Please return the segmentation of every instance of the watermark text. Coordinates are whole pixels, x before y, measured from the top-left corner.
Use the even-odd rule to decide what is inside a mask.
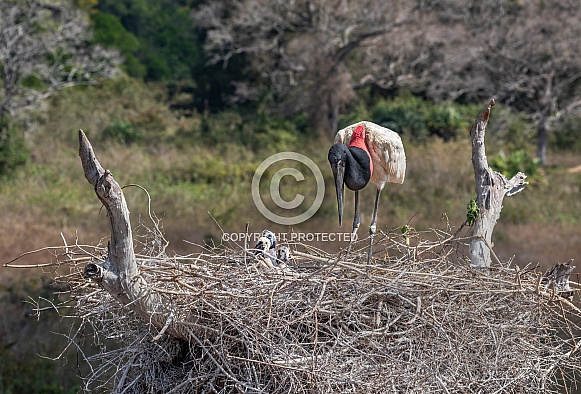
[[[357,241],[357,234],[355,234],[344,232],[331,233],[325,232],[294,232],[292,233],[281,233],[275,234],[276,238],[279,243],[290,242],[353,242]],[[245,233],[241,232],[239,233],[223,233],[222,238],[222,242],[243,242],[245,241],[250,244],[256,243],[262,235],[261,233]]]

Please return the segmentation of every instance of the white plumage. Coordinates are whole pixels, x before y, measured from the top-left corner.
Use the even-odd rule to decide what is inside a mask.
[[[352,134],[356,127],[362,125],[365,127],[365,138],[367,146],[371,156],[374,168],[370,181],[381,191],[387,182],[401,184],[404,182],[406,169],[406,159],[403,144],[399,134],[389,129],[368,121],[361,121],[347,127],[338,131],[335,137],[334,143],[341,143],[348,145],[351,139]]]

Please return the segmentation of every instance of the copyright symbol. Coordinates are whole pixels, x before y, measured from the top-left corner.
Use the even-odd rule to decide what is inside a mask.
[[[278,224],[285,225],[293,225],[301,223],[313,216],[321,206],[325,192],[325,187],[323,175],[317,165],[308,157],[299,153],[293,152],[280,152],[269,157],[262,162],[255,171],[252,182],[252,196],[256,207],[267,219]],[[262,176],[268,167],[282,160],[289,160],[298,162],[308,167],[314,176],[316,181],[317,189],[316,196],[312,205],[303,213],[291,217],[277,215],[268,209],[262,200],[259,187]],[[304,174],[296,168],[291,168],[287,167],[279,170],[272,177],[270,183],[270,195],[274,203],[279,207],[288,210],[294,209],[300,206],[305,199],[304,195],[297,193],[292,201],[286,201],[281,197],[280,188],[281,180],[286,176],[292,176],[297,181],[301,181],[305,180]]]

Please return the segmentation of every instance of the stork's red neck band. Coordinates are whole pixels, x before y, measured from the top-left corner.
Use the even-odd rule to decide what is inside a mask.
[[[365,128],[363,125],[359,125],[354,130],[352,135],[351,140],[348,146],[351,147],[357,147],[364,150],[368,155],[370,159],[370,169],[373,174],[373,165],[370,153],[367,147],[365,140]]]

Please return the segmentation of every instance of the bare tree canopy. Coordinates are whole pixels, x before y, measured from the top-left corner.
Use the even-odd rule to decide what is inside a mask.
[[[346,64],[356,51],[364,48],[382,53],[381,42],[378,38],[389,34],[399,27],[411,22],[415,4],[403,1],[366,0],[362,2],[353,2],[338,0],[291,1],[281,0],[247,0],[242,2],[220,1],[212,2],[202,7],[194,16],[196,24],[208,30],[206,49],[212,52],[211,61],[215,63],[223,61],[226,65],[231,56],[245,53],[253,68],[274,87],[283,102],[283,111],[290,113],[306,110],[310,113],[314,128],[321,132],[329,133],[337,130],[339,110],[353,95],[352,68]],[[356,70],[360,73],[364,64],[357,62]]]
[[[458,99],[470,101],[488,99],[494,96],[497,101],[529,114],[537,123],[538,133],[538,156],[543,164],[546,160],[547,135],[550,121],[561,117],[581,105],[581,55],[579,51],[579,38],[581,34],[581,2],[567,0],[549,3],[532,0],[486,2],[444,0],[431,2],[432,15],[425,20],[432,26],[424,30],[423,39],[424,45],[414,47],[415,60],[418,64],[414,70],[415,74],[427,87],[427,94],[433,98]]]
[[[355,98],[354,89],[369,85],[385,88],[409,87],[432,98],[474,102],[494,98],[499,102],[525,112],[537,123],[539,139],[538,155],[543,163],[546,159],[547,134],[551,120],[557,119],[581,106],[581,56],[578,50],[578,39],[581,35],[581,3],[567,0],[552,4],[533,0],[481,2],[453,0],[437,0],[417,3],[408,2],[368,0],[357,3],[337,0],[283,1],[250,0],[233,2],[223,0],[205,5],[194,14],[195,24],[207,30],[206,50],[211,53],[211,63],[224,62],[225,66],[232,56],[245,54],[252,70],[274,88],[281,113],[287,114],[305,110],[310,113],[313,127],[320,131],[336,131],[340,108]],[[250,98],[259,96],[258,88],[246,82],[238,84],[240,97]]]
[[[116,71],[116,66],[120,60],[115,51],[103,49],[97,46],[91,46],[89,40],[89,22],[84,14],[78,10],[68,1],[17,0],[0,2],[0,117],[4,117],[19,109],[35,103],[38,99],[45,98],[57,91],[71,85],[92,83],[96,77],[111,77]]]

